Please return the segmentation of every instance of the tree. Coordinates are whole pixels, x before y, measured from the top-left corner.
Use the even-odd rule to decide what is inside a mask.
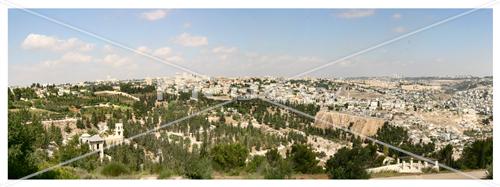
[[[436,153],[436,158],[439,162],[451,167],[453,167],[456,165],[454,160],[453,157],[453,146],[450,144],[449,144],[443,148]]]
[[[61,129],[55,126],[51,125],[50,126],[48,129],[48,133],[47,131],[49,141],[53,141],[59,145],[62,145],[62,141],[63,139],[61,131]]]
[[[381,141],[387,143],[391,145],[398,146],[402,144],[403,142],[407,141],[409,137],[407,131],[402,127],[395,126],[391,125],[387,122],[385,122],[383,126],[379,129],[378,129],[376,134],[376,138]]]
[[[291,163],[287,160],[283,159],[283,158],[278,152],[276,149],[272,149],[267,151],[265,156],[268,164],[265,168],[264,175],[265,179],[279,179],[290,178],[292,175],[293,171],[293,167]]]
[[[264,178],[269,179],[280,179],[291,178],[293,173],[293,167],[291,163],[287,160],[283,159],[281,159],[273,166],[267,167],[265,171]]]
[[[276,166],[278,162],[282,159],[283,159],[281,155],[278,153],[277,149],[270,149],[272,150],[268,150],[265,155],[266,158],[268,163],[272,166]]]
[[[78,119],[76,123],[77,128],[80,129],[85,129],[85,126],[83,122],[81,121],[83,120]]]
[[[252,157],[252,158],[248,163],[246,167],[246,172],[251,173],[259,172],[257,173],[259,173],[265,169],[266,163],[266,156],[256,155]]]
[[[249,152],[243,145],[239,144],[224,144],[220,145],[217,145],[213,147],[210,153],[213,162],[216,169],[227,172],[227,171],[240,169],[245,166],[245,162]]]
[[[313,173],[317,173],[321,172],[322,168],[317,165],[319,162],[316,158],[316,154],[313,152],[311,148],[306,145],[302,144],[294,144],[288,157],[291,161],[293,163],[293,167],[295,171],[300,172],[305,174],[307,173],[311,174]]]
[[[188,178],[193,179],[211,179],[212,177],[212,169],[210,161],[208,158],[202,157],[192,156],[187,162],[186,166],[184,170],[185,171],[184,175]]]
[[[365,169],[373,164],[376,159],[376,147],[372,145],[369,145],[365,147],[354,147],[351,149],[345,147],[338,150],[336,154],[327,161],[326,166],[326,171],[329,177],[333,179],[364,179],[369,178],[369,174],[367,173]]]
[[[486,166],[491,165],[492,165],[493,157],[493,142],[492,138],[487,138],[489,139],[481,140],[477,140],[474,142],[465,147],[462,153],[461,157],[459,161],[461,165],[462,168],[467,169],[471,169],[486,168]]]
[[[73,136],[71,140],[64,145],[59,148],[58,156],[59,160],[59,162],[63,162],[74,158],[85,154],[89,152],[90,152],[89,146],[87,144],[79,145],[79,141],[77,137]],[[97,164],[97,154],[80,160],[75,161],[69,164],[71,166],[76,167],[80,167],[89,170],[89,171],[95,169]]]
[[[21,110],[20,112],[9,113],[8,118],[8,179],[15,179],[20,178],[33,173],[38,170],[37,163],[34,154],[35,147],[39,147],[43,146],[43,141],[40,135],[44,132],[42,127],[38,120],[34,120],[30,125],[26,125],[26,121],[31,119],[29,112],[25,110]]]
[[[382,142],[398,147],[409,146],[405,144],[409,144],[409,138],[407,130],[402,127],[395,126],[391,125],[387,122],[385,122],[383,126],[377,130],[377,132],[374,138]],[[396,151],[392,149],[389,149],[389,155],[386,156],[393,156],[391,155],[399,156],[403,153]],[[379,150],[383,151],[385,146],[381,145],[379,145]]]

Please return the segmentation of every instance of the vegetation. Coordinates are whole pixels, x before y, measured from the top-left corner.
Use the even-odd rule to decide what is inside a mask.
[[[428,156],[435,151],[435,146],[433,142],[426,143],[420,142],[416,144],[412,143],[409,138],[407,130],[402,127],[391,125],[386,121],[383,126],[376,131],[375,139],[393,146],[399,147],[404,150],[411,150],[412,153],[419,155]],[[396,150],[392,149],[388,149],[387,147],[382,145],[378,145],[378,150],[385,153],[387,157],[388,156],[397,157],[405,156],[405,154]]]
[[[188,178],[193,179],[211,179],[212,177],[212,170],[210,162],[210,160],[206,158],[192,158],[188,163],[186,166],[184,175]]]
[[[249,153],[249,152],[243,145],[239,144],[225,144],[221,145],[217,145],[213,147],[210,154],[215,167],[218,170],[226,172],[233,170],[238,170],[242,169],[245,165],[245,161]]]
[[[129,173],[129,171],[126,166],[121,163],[117,162],[112,162],[104,166],[104,167],[101,172],[103,175],[108,176],[114,177]]]
[[[461,157],[458,162],[459,162],[462,168],[469,169],[477,169],[481,168],[483,169],[488,167],[486,166],[492,165],[493,161],[493,141],[492,137],[487,139],[481,140],[477,140],[465,147],[462,153]]]
[[[282,179],[289,178],[292,176],[293,172],[293,167],[289,160],[284,159],[278,152],[276,149],[270,149],[266,154],[267,166],[265,169],[264,173],[264,177],[267,179]]]
[[[77,133],[99,134],[97,125],[103,123],[112,129],[116,123],[124,123],[124,137],[130,137],[171,122],[177,123],[133,139],[130,144],[116,146],[105,151],[112,159],[101,162],[97,153],[36,177],[46,179],[61,179],[115,177],[148,174],[163,179],[179,176],[194,179],[208,179],[222,175],[248,175],[256,178],[277,179],[291,178],[296,174],[326,174],[333,179],[350,179],[369,178],[366,168],[380,166],[385,156],[400,157],[406,155],[383,146],[370,144],[342,130],[317,128],[312,125],[314,120],[286,111],[281,108],[259,100],[238,101],[223,107],[180,122],[173,121],[219,102],[207,98],[200,93],[196,101],[191,100],[191,92],[181,92],[177,94],[165,93],[164,97],[168,102],[156,102],[156,89],[154,85],[140,85],[132,82],[110,85],[74,86],[70,88],[73,92],[60,95],[56,87],[52,85],[45,87],[48,91],[43,97],[36,94],[35,89],[42,86],[36,84],[31,87],[9,90],[8,143],[8,179],[20,178],[81,155],[91,152],[88,145],[79,143],[78,134],[64,141],[62,138]],[[479,140],[466,146],[459,160],[452,160],[453,148],[450,144],[437,152],[433,143],[411,143],[407,130],[387,123],[376,133],[375,138],[418,154],[431,157],[445,164],[466,169],[491,168],[492,162],[492,139]],[[344,147],[328,159],[324,168],[320,166],[318,158],[327,158],[324,152],[316,153],[307,140],[310,135],[318,136],[330,140],[343,143],[352,143],[352,148]],[[135,95],[140,101],[116,95],[95,95],[94,91],[112,90],[120,86],[120,91]],[[319,110],[318,106],[310,104],[284,103],[312,115]],[[76,124],[52,124],[41,121],[71,117],[76,119]],[[316,86],[327,89],[335,89],[335,85],[321,80]],[[282,134],[271,133],[256,127],[255,121],[269,130],[285,132]],[[100,135],[113,134],[113,130],[108,130]],[[252,151],[266,154],[250,156]],[[276,149],[284,144],[289,150]],[[385,154],[380,157],[377,151]]]
[[[345,147],[338,150],[336,154],[327,161],[326,166],[326,172],[330,178],[335,179],[365,179],[371,177],[365,170],[371,166],[376,165],[377,156],[376,151],[376,146],[370,144],[364,147],[360,146],[355,146],[351,149]]]
[[[434,156],[439,162],[448,166],[453,167],[455,168],[457,165],[455,161],[452,156],[453,156],[453,148],[449,143],[448,145],[441,149],[442,150],[437,151],[435,156]]]
[[[28,119],[32,119],[28,111],[24,110],[17,113],[9,113],[9,117],[8,122],[9,122],[8,129],[8,175],[9,179],[13,179],[20,178],[35,172],[38,171],[37,160],[35,153],[36,147],[44,147],[47,145],[44,145],[45,141],[39,134],[43,134],[43,128],[39,121],[35,120],[29,125],[24,125]]]
[[[294,144],[292,146],[290,154],[288,156],[290,160],[293,164],[293,167],[296,172],[298,172],[306,174],[311,174],[318,173],[322,172],[322,168],[318,166],[318,160],[316,160],[316,154],[307,145],[299,144]]]

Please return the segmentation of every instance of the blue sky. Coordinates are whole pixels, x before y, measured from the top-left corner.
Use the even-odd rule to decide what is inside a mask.
[[[379,43],[468,10],[466,9],[31,9],[41,14],[86,30],[136,49],[152,54],[173,63],[179,64],[200,73],[212,76],[292,76]],[[103,42],[90,36],[69,29],[20,10],[9,9],[9,85],[22,85],[34,82],[47,83],[59,83],[112,78],[122,79],[167,76],[181,71]],[[367,53],[314,72],[308,76],[345,77],[358,76],[384,76],[401,75],[405,76],[492,75],[492,9],[483,9],[450,22]]]

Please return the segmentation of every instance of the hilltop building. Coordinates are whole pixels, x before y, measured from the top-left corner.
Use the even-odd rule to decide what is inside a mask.
[[[115,126],[114,133],[111,135],[109,135],[102,137],[101,134],[97,134],[92,136],[86,133],[82,134],[79,139],[80,144],[88,144],[91,151],[99,151],[99,156],[101,161],[101,163],[104,157],[104,147],[107,146],[118,145],[123,143],[124,141],[124,134],[123,123],[116,123]]]

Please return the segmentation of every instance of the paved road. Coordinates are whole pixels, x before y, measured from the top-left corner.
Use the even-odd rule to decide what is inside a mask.
[[[398,176],[392,177],[372,178],[375,179],[383,179],[381,180],[390,179],[471,179],[468,177],[458,173],[451,172],[449,173],[444,173],[428,174],[412,175]],[[486,171],[484,170],[473,170],[475,171],[471,171],[463,172],[469,175],[473,176],[477,178],[482,178],[486,177]]]

